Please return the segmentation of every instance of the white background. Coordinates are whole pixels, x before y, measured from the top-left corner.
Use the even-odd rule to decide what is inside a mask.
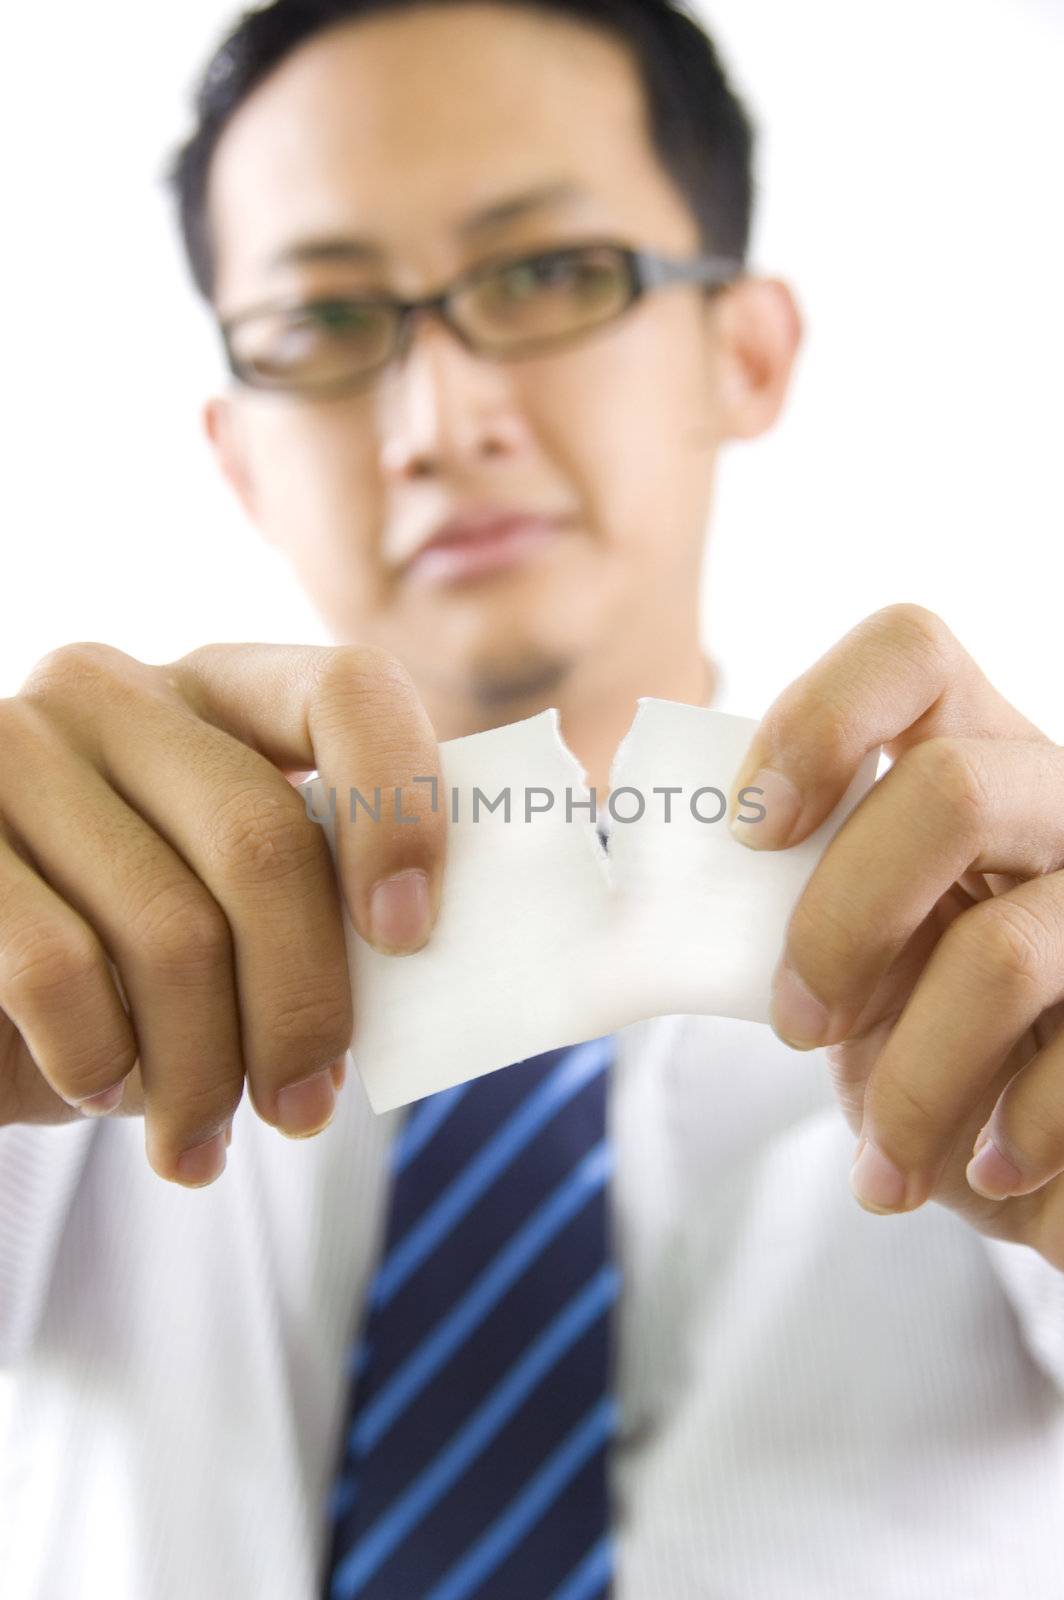
[[[805,309],[809,336],[789,413],[770,439],[736,449],[725,464],[713,528],[705,607],[707,644],[724,671],[721,708],[759,716],[778,691],[863,616],[894,599],[916,599],[941,614],[1000,688],[1057,739],[1064,739],[1059,618],[1064,601],[1064,488],[1062,482],[1064,316],[1060,157],[1064,144],[1064,6],[1056,0],[894,0],[890,6],[823,0],[707,0],[706,14],[762,129],[762,196],[754,265],[789,276]],[[0,482],[3,624],[0,634],[0,693],[11,693],[43,652],[70,639],[101,638],[149,661],[165,661],[209,639],[327,640],[281,559],[262,547],[220,485],[198,430],[199,402],[220,373],[214,334],[185,281],[161,174],[170,146],[186,127],[187,93],[197,67],[233,12],[217,0],[161,6],[126,0],[91,7],[65,0],[57,7],[20,6],[6,22],[0,118],[4,212],[4,464]]]

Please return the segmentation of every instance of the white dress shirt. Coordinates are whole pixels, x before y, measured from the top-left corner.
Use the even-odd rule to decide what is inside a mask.
[[[616,1327],[622,1431],[612,1459],[620,1600],[1045,1600],[1064,1595],[1064,1277],[1028,1247],[986,1240],[936,1202],[897,1218],[866,1214],[847,1186],[855,1140],[835,1103],[823,1053],[795,1054],[762,1025],[701,1017],[665,1017],[622,1029],[609,1109],[618,1165],[611,1197],[624,1286]],[[348,1390],[345,1363],[380,1240],[386,1196],[386,1150],[399,1113],[376,1119],[351,1073],[332,1126],[313,1140],[287,1141],[240,1103],[227,1170],[215,1186],[192,1192],[159,1180],[146,1163],[139,1119],[0,1129],[0,1322],[4,1431],[0,1457],[0,1592],[5,1600],[318,1600],[329,1489]]]

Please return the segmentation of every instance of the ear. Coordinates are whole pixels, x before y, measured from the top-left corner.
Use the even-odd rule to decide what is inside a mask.
[[[773,279],[743,278],[726,291],[720,302],[719,336],[721,426],[725,438],[752,438],[766,431],[776,421],[785,400],[803,331],[801,313],[787,284]]]
[[[231,396],[219,395],[210,398],[203,407],[202,423],[213,453],[223,475],[236,494],[249,518],[258,525],[257,505],[247,449],[241,431],[238,407]]]

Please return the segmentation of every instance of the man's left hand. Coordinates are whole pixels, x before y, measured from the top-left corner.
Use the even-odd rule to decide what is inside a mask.
[[[933,1197],[988,1235],[1028,1244],[1064,1271],[1064,784],[1064,752],[997,692],[937,614],[902,603],[869,616],[779,697],[762,720],[732,794],[747,786],[763,788],[764,820],[734,828],[754,848],[784,848],[809,836],[839,802],[865,753],[881,744],[893,764],[845,820],[811,876],[793,913],[773,990],[772,1025],[785,1041],[802,1049],[825,1046],[836,1091],[858,1143],[850,1184],[865,1208],[886,1213],[914,1210]]]

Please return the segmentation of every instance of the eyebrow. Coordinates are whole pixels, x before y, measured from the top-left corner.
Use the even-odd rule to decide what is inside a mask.
[[[489,203],[460,220],[454,230],[458,239],[475,241],[541,210],[558,209],[584,201],[590,196],[588,191],[571,182],[555,182]],[[379,264],[387,253],[381,244],[366,236],[330,235],[299,240],[282,248],[269,261],[271,267],[329,262]]]

